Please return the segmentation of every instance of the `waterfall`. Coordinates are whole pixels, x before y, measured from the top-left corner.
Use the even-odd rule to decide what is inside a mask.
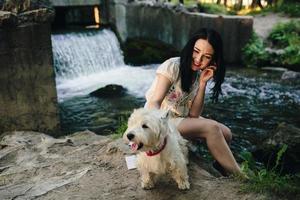
[[[121,52],[119,43],[114,33],[109,30],[105,29],[100,31],[87,31],[89,32],[54,34],[52,36],[52,46],[53,50],[54,64],[56,76],[58,80],[68,80],[77,78],[81,76],[86,76],[97,73],[109,70],[118,67],[123,66],[124,64],[122,52]]]
[[[113,32],[107,29],[99,31],[91,30],[87,32],[79,32],[56,34],[52,34],[52,43],[53,49],[54,65],[56,76],[56,84],[58,99],[60,102],[73,97],[86,95],[95,90],[110,84],[118,84],[128,89],[131,94],[141,97],[143,97],[155,76],[155,70],[157,66],[149,65],[148,66],[132,67],[124,64],[124,59],[117,38]]]

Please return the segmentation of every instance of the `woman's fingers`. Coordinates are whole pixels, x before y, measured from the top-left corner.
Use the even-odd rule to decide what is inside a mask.
[[[202,81],[206,82],[212,78],[214,73],[214,68],[205,68],[207,69],[203,70],[200,76],[200,81]]]
[[[205,69],[213,69],[211,70],[216,71],[217,67],[216,69],[216,66],[215,66],[211,65],[213,66],[209,66]]]
[[[214,69],[212,68],[206,68],[203,72],[204,74],[202,75],[207,76],[213,76],[214,72]]]

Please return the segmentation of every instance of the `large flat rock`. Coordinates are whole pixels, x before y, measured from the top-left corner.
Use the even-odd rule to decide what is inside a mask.
[[[240,183],[230,178],[216,178],[203,169],[197,161],[191,160],[189,167],[189,172],[191,185],[191,189],[187,191],[179,191],[174,181],[167,177],[162,178],[153,190],[143,190],[140,185],[138,170],[127,170],[124,155],[128,153],[128,149],[121,140],[113,140],[108,137],[100,136],[88,131],[84,131],[59,139],[55,139],[42,133],[32,132],[11,132],[2,134],[0,142],[0,199],[73,199],[147,199],[151,200],[174,199],[182,200],[189,199],[210,199],[214,200],[221,199],[265,199],[265,197],[257,194],[240,192]]]

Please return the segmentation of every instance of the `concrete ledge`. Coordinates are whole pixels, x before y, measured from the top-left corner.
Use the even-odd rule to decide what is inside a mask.
[[[55,83],[55,76],[53,66],[51,39],[50,35],[51,33],[50,23],[44,23],[40,24],[34,23],[27,23],[13,27],[0,27],[0,117],[0,130],[4,131],[23,130],[30,130],[43,131],[46,133],[51,134],[59,132],[59,121],[56,90]]]
[[[57,7],[61,7],[76,6],[86,6],[101,5],[102,3],[102,1],[100,0],[90,0],[86,1],[78,0],[50,0],[50,1],[53,5],[53,6]]]

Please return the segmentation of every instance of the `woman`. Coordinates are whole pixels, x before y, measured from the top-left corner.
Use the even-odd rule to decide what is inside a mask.
[[[195,139],[200,138],[205,139],[208,147],[213,156],[227,172],[235,174],[241,174],[241,171],[228,145],[231,142],[232,136],[230,129],[224,125],[216,121],[200,117],[203,109],[205,92],[208,80],[213,78],[214,84],[212,98],[216,103],[221,92],[221,84],[223,83],[225,74],[225,68],[223,64],[222,45],[222,41],[220,36],[216,31],[209,29],[200,29],[187,43],[183,49],[179,58],[171,58],[158,67],[155,79],[146,94],[146,103],[144,107],[171,110],[174,118],[172,119],[177,127],[182,136],[188,139]]]

